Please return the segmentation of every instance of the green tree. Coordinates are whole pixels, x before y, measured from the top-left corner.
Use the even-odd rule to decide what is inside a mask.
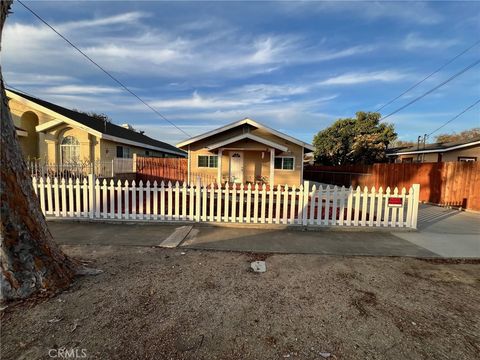
[[[315,157],[317,162],[327,165],[358,164],[369,164],[377,162],[381,162],[385,160],[385,151],[389,144],[395,140],[397,135],[392,124],[384,123],[380,123],[381,114],[372,112],[357,112],[355,118],[338,119],[329,127],[321,131],[314,136],[313,143],[315,150]]]

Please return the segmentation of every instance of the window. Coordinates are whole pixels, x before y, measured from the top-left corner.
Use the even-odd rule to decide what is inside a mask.
[[[402,163],[413,163],[413,157],[408,157],[406,158],[402,158]]]
[[[458,157],[458,161],[463,162],[473,162],[477,161],[477,158],[475,157]]]
[[[62,141],[60,146],[61,152],[61,159],[62,163],[66,163],[75,162],[80,160],[80,145],[79,140],[72,136],[66,136]]]
[[[149,150],[146,150],[145,153],[146,156],[149,156],[150,154]]]
[[[218,156],[216,155],[199,155],[198,158],[198,167],[211,168],[217,168],[218,166]]]
[[[116,149],[116,157],[119,158],[130,158],[131,156],[130,148],[129,147],[121,146],[117,146]]]
[[[274,166],[275,169],[288,170],[294,170],[294,157],[275,157],[275,161]]]

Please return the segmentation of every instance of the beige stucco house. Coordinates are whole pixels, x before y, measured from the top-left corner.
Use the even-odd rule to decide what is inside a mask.
[[[237,183],[262,183],[279,185],[299,186],[303,181],[303,163],[304,153],[314,151],[311,145],[275,130],[249,118],[245,118],[214,130],[194,137],[177,144],[178,148],[185,150],[188,154],[188,164],[189,174],[200,173],[216,178],[218,183],[232,182]]]
[[[478,161],[480,158],[480,138],[466,140],[453,142],[438,143],[415,146],[411,147],[393,148],[388,151],[386,155],[392,162],[401,163],[424,162],[445,162],[458,161],[462,162],[473,161]]]
[[[24,155],[28,159],[39,159],[46,163],[63,164],[75,162],[83,162],[110,161],[116,158],[131,158],[135,154],[146,156],[165,157],[185,157],[186,153],[171,145],[151,138],[127,125],[121,126],[72,110],[11,89],[6,91],[9,102],[9,106]]]

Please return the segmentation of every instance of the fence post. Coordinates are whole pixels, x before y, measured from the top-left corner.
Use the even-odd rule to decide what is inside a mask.
[[[111,177],[113,178],[115,173],[114,172],[114,159],[112,159],[111,170]]]
[[[309,196],[310,190],[309,181],[307,180],[308,181],[304,181],[303,188],[304,192],[303,193],[304,198],[303,200],[302,219],[302,225],[305,226],[307,225],[307,213]]]
[[[196,188],[195,190],[196,194],[195,205],[195,220],[198,222],[200,222],[201,210],[201,198],[200,198],[202,194],[201,183],[201,177],[199,176],[197,176]]]
[[[413,203],[412,220],[411,225],[412,223],[412,228],[417,229],[418,212],[419,206],[420,184],[413,184],[412,186],[414,194],[413,199]]]
[[[95,175],[91,172],[88,176],[88,183],[89,203],[89,218],[94,218],[96,200],[95,197]]]

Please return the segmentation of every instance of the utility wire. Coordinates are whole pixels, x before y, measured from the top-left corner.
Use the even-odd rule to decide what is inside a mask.
[[[479,40],[469,47],[445,63],[420,81],[416,83],[399,95],[386,103],[374,111],[378,112],[395,101],[400,98],[404,95],[412,90],[425,81],[440,71],[448,65],[467,52],[479,44],[480,44],[480,40]]]
[[[384,120],[389,117],[395,114],[416,102],[446,84],[454,79],[472,68],[480,63],[480,60],[477,60],[449,78],[421,95],[412,100],[406,104],[397,109],[385,116],[380,119],[380,121]]]
[[[67,38],[58,31],[39,15],[20,0],[17,0],[22,6],[53,31],[65,41],[98,68],[114,81],[122,88],[136,98],[142,103],[156,114],[161,118],[189,137],[192,136],[176,125],[159,112],[145,101],[139,96],[120,81],[109,72],[91,58],[73,43]]]
[[[428,137],[430,136],[450,123],[462,115],[469,110],[475,106],[480,103],[480,99],[479,98],[476,102],[471,105],[455,116],[430,133],[426,136]]]
[[[25,91],[17,88],[9,84],[4,80],[5,87],[8,91],[8,89],[12,89],[23,94],[30,96],[34,98],[36,98],[36,96]]]

